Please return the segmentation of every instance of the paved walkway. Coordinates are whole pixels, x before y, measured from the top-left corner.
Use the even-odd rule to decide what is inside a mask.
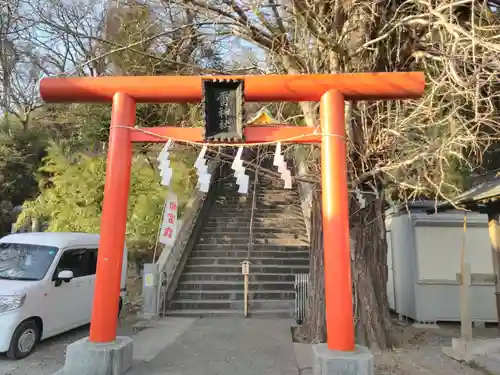
[[[284,319],[260,319],[224,318],[206,318],[198,319],[176,318],[165,318],[156,323],[154,328],[140,332],[134,340],[135,346],[134,365],[127,375],[299,375],[290,331],[291,321]]]
[[[290,328],[292,321],[284,319],[246,319],[242,317],[230,318],[205,318],[201,319],[191,318],[169,317],[150,322],[147,326],[138,328],[129,322],[121,323],[119,334],[134,337],[134,365],[125,375],[298,375],[297,363],[292,342]],[[0,356],[0,375],[44,375],[59,374],[64,362],[65,349],[68,344],[88,335],[88,326],[40,343],[35,352],[27,358],[19,361],[10,361],[4,356]]]

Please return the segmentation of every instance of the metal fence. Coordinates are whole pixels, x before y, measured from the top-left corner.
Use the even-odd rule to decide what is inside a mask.
[[[295,319],[298,324],[302,324],[305,319],[306,310],[307,304],[308,293],[309,277],[309,273],[304,273],[300,274],[296,274],[295,277]]]

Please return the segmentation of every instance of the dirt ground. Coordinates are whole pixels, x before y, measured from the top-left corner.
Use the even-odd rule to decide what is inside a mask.
[[[141,306],[142,280],[142,279],[137,273],[135,267],[129,267],[127,271],[127,291],[125,299],[125,303],[124,314],[129,315],[134,315],[140,310]]]
[[[444,346],[451,346],[451,339],[460,336],[460,324],[446,324],[440,323],[438,329],[434,328],[425,329],[415,328],[410,325],[399,325],[395,324],[398,338],[401,343],[399,347],[389,352],[379,353],[375,355],[377,368],[376,375],[420,375],[424,374],[435,375],[491,375],[491,373],[473,364],[469,365],[456,361],[443,354],[441,348]],[[474,337],[479,339],[482,338],[494,338],[500,336],[500,332],[498,326],[483,328],[474,328]]]
[[[399,345],[392,350],[374,354],[376,367],[375,375],[500,375],[500,371],[491,372],[474,363],[468,364],[459,362],[445,355],[442,351],[442,346],[451,346],[452,338],[460,338],[460,325],[456,323],[440,323],[438,328],[414,328],[410,322],[404,324],[395,320],[393,327]],[[314,358],[311,344],[301,344],[300,333],[292,329],[295,343],[296,359],[300,375],[312,375]],[[474,328],[473,333],[475,339],[496,338],[500,337],[500,329],[496,326],[482,328]]]

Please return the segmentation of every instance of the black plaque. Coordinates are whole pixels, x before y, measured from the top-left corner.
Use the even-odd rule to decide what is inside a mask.
[[[218,79],[214,80],[206,79],[202,81],[203,87],[203,99],[205,119],[205,141],[226,141],[237,142],[244,141],[243,129],[244,125],[244,80],[230,80]]]

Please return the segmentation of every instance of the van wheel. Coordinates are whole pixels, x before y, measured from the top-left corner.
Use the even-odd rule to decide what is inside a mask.
[[[10,359],[21,359],[26,357],[32,353],[35,347],[39,341],[41,334],[40,330],[38,326],[34,320],[28,320],[21,323],[16,329],[13,335],[7,355]]]

